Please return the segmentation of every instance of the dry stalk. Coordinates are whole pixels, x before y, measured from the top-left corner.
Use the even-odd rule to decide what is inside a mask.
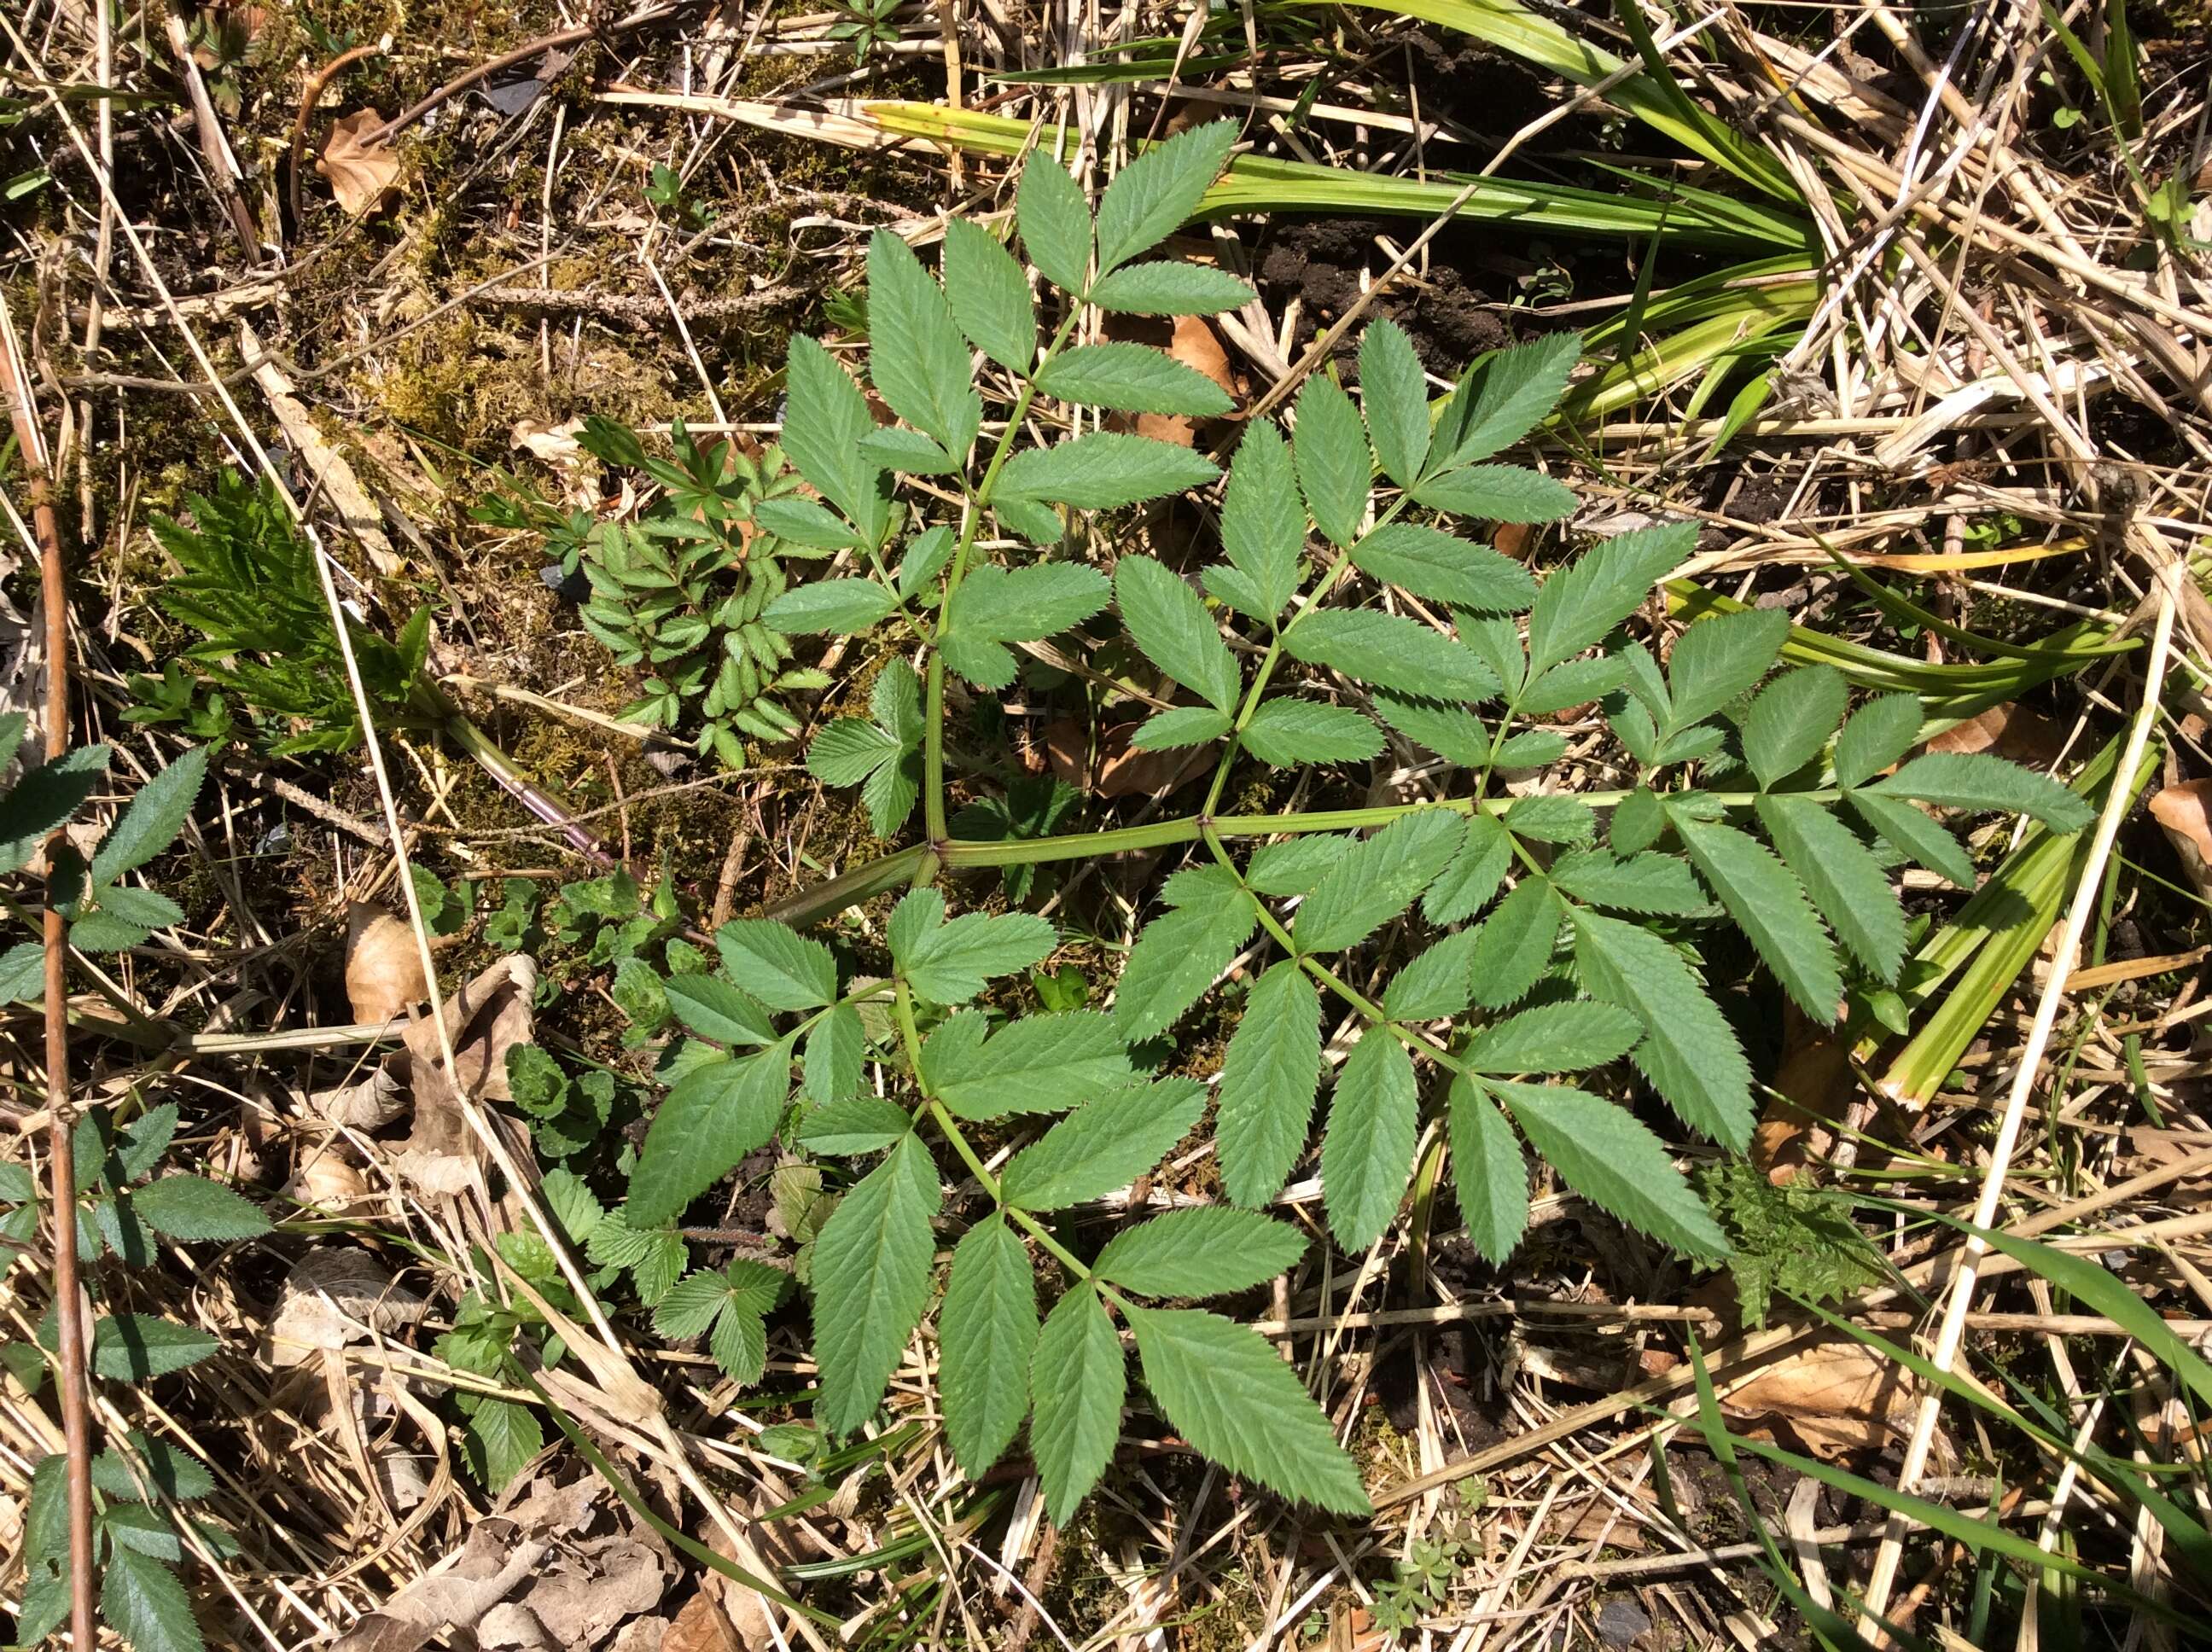
[[[1972,1220],[1977,1229],[1990,1230],[1996,1218],[2020,1130],[2085,932],[2098,907],[2103,871],[2131,799],[2130,789],[2117,782],[2112,786],[2053,955],[2053,963],[2019,1061]],[[2171,563],[2164,572],[2141,699],[2116,774],[2131,774],[2140,764],[2157,711],[2172,632],[2180,567]],[[1969,1235],[1954,1275],[1931,1359],[1937,1372],[1948,1372],[1958,1356],[1987,1242],[1978,1234]],[[1861,1632],[1875,1636],[1895,1578],[1909,1521],[1893,1514],[1875,1559],[1865,1594]],[[1897,1483],[1899,1491],[1910,1491],[1925,1469],[1941,1407],[1942,1390],[1931,1388],[1921,1399]]]
[[[65,984],[66,936],[53,875],[50,872],[43,912],[46,1107],[48,1121],[54,1311],[67,1463],[67,1500],[73,1645],[84,1649],[95,1646],[90,1431],[76,1209],[72,1133],[76,1116],[70,1100],[68,996]],[[68,744],[69,667],[65,571],[43,431],[39,422],[12,317],[0,293],[0,366],[18,450],[25,468],[40,558],[46,660],[44,755],[49,763],[64,755]],[[52,842],[64,841],[58,829]]]

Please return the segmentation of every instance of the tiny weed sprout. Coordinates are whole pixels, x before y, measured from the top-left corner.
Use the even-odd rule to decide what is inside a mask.
[[[613,1102],[546,1062],[512,1078],[556,1169],[546,1191],[568,1236],[610,1278],[625,1269],[664,1336],[700,1339],[731,1378],[754,1381],[785,1280],[751,1261],[690,1272],[683,1221],[742,1161],[767,1153],[821,1372],[813,1421],[831,1442],[870,1425],[919,1328],[933,1323],[943,1429],[960,1467],[980,1478],[1024,1434],[1053,1518],[1066,1522],[1109,1467],[1125,1405],[1146,1405],[1202,1455],[1287,1497],[1348,1516],[1369,1507],[1359,1471],[1297,1373],[1256,1330],[1198,1303],[1251,1292],[1326,1240],[1355,1260],[1384,1236],[1445,1163],[1474,1245],[1502,1263],[1527,1227],[1531,1154],[1573,1193],[1686,1256],[1717,1262],[1744,1243],[1746,1291],[1835,1290],[1864,1263],[1826,1208],[1765,1199],[1723,1176],[1709,1204],[1636,1103],[1649,1096],[1723,1158],[1746,1145],[1754,1117],[1750,1065],[1705,972],[1711,946],[1732,930],[1804,1015],[1823,1026],[1898,985],[1908,939],[1893,873],[1905,861],[1971,887],[1973,861],[1928,809],[2025,814],[2063,834],[2089,818],[2073,792],[1991,756],[1923,755],[1919,699],[1888,693],[1856,706],[1835,666],[1781,664],[1791,628],[1778,611],[1700,617],[1661,656],[1638,618],[1694,544],[1692,524],[1661,521],[1582,546],[1542,578],[1481,540],[1485,524],[1562,524],[1577,501],[1558,480],[1501,458],[1560,404],[1579,358],[1577,338],[1558,334],[1478,361],[1437,404],[1407,335],[1378,319],[1358,337],[1357,399],[1326,369],[1305,380],[1287,422],[1249,422],[1228,463],[1122,428],[1127,416],[1221,416],[1226,393],[1159,349],[1091,336],[1091,317],[1211,315],[1252,296],[1228,273],[1158,255],[1224,168],[1234,129],[1214,123],[1153,146],[1089,204],[1048,154],[1024,167],[1013,220],[1024,263],[975,223],[947,225],[940,280],[896,234],[878,232],[867,258],[868,394],[823,343],[793,340],[781,447],[752,464],[678,440],[672,466],[600,429],[599,451],[660,483],[665,502],[627,530],[544,518],[592,581],[584,621],[620,658],[655,672],[636,714],[669,726],[691,717],[769,739],[798,727],[768,696],[826,680],[791,665],[796,638],[831,637],[857,690],[811,733],[805,767],[903,848],[719,932],[710,955],[631,903],[596,920],[619,946],[637,1036],[664,1040],[643,1139],[609,1167],[593,1141]],[[1028,652],[1068,633],[1111,641],[1154,708],[1129,739],[1135,751],[1197,754],[1204,801],[1183,817],[1085,834],[1064,787],[1021,777],[958,808],[950,774],[1019,774],[988,747]],[[1142,849],[1176,856],[1126,956],[1066,960],[1054,922],[1018,908],[1073,865]],[[1239,811],[1236,799],[1386,752],[1443,778],[1437,799],[1309,813]],[[1216,1176],[1221,1199],[1123,1224],[1099,1247],[1073,1214],[1152,1177],[1171,1157]],[[1188,495],[1200,502],[1212,550],[1176,566],[1105,525],[1115,511]],[[447,1340],[454,1363],[490,1371],[526,1311],[478,1301]],[[1562,720],[1609,732],[1612,790],[1545,785],[1569,751]],[[489,1479],[535,1449],[538,1430],[479,1400],[471,1428]],[[1317,1169],[1325,1231],[1278,1212],[1287,1183]],[[1200,1017],[1232,1025],[1218,1061],[1196,1062],[1179,1036]],[[740,661],[753,722],[707,695]],[[626,1196],[605,1207],[569,1162],[621,1175]],[[1834,1241],[1816,1268],[1771,1254],[1811,1234]],[[786,584],[779,556],[836,558],[824,578]],[[526,1254],[507,1260],[552,1296],[553,1271]],[[829,920],[904,889],[866,925]],[[538,921],[516,890],[505,920],[520,932]],[[1398,1592],[1409,1614],[1431,1588],[1424,1573]]]

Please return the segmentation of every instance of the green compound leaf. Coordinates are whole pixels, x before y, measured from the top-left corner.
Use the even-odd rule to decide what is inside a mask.
[[[742,1059],[716,1060],[694,1068],[668,1090],[648,1130],[629,1181],[626,1217],[632,1228],[650,1229],[674,1219],[690,1202],[772,1136],[787,1094],[791,1051],[788,1042]]]
[[[197,799],[209,760],[206,748],[190,748],[166,767],[156,771],[136,793],[115,824],[102,840],[91,862],[91,878],[95,885],[105,885],[146,862],[170,844],[182,829]]]
[[[1748,610],[1692,624],[1674,644],[1667,668],[1672,702],[1669,726],[1686,727],[1719,712],[1758,683],[1776,660],[1790,631],[1788,613],[1777,610]]]
[[[955,1251],[939,1319],[939,1384],[949,1442],[956,1460],[970,1479],[978,1478],[1003,1455],[1029,1410],[1030,1364],[1040,1337],[1033,1268],[1022,1241],[994,1214],[969,1230]]]
[[[1635,1015],[1616,1005],[1580,999],[1540,1005],[1478,1030],[1462,1054],[1467,1065],[1478,1072],[1501,1074],[1567,1072],[1604,1065],[1627,1053],[1644,1036],[1644,1028]]]
[[[1092,287],[1091,301],[1103,309],[1118,313],[1168,316],[1212,315],[1251,302],[1257,295],[1247,283],[1214,267],[1177,262],[1150,262],[1131,264],[1107,274]]]
[[[836,970],[834,957],[822,943],[799,935],[784,925],[769,920],[734,920],[716,932],[716,942],[728,975],[744,992],[774,1011],[805,1011],[828,1005],[836,998]]]
[[[1491,731],[1481,720],[1462,706],[1386,691],[1375,695],[1375,708],[1392,726],[1408,739],[1464,768],[1484,768],[1490,765]]]
[[[1170,894],[1181,890],[1176,909],[1154,918],[1139,935],[1127,960],[1116,993],[1114,1015],[1125,1039],[1134,1043],[1167,1029],[1224,973],[1258,925],[1258,908],[1232,873],[1218,866],[1198,868],[1170,880]]]
[[[1267,969],[1256,983],[1224,1059],[1218,1092],[1215,1133],[1224,1190],[1234,1203],[1256,1207],[1279,1192],[1305,1143],[1320,1077],[1319,999],[1316,987],[1296,961],[1284,960]]]
[[[1500,351],[1472,366],[1448,399],[1437,421],[1428,468],[1434,472],[1487,459],[1527,434],[1559,402],[1582,349],[1579,336],[1565,331]]]
[[[1511,862],[1512,850],[1509,835],[1495,818],[1486,814],[1469,817],[1465,838],[1455,856],[1423,896],[1423,911],[1431,922],[1442,926],[1463,920],[1482,908],[1496,893]]]
[[[2061,836],[2080,831],[2095,817],[2094,810],[2081,797],[2045,776],[1987,753],[1930,753],[1917,757],[1869,788],[1875,793],[1970,811],[2025,813]]]
[[[1040,563],[1010,570],[988,564],[973,570],[951,597],[939,643],[949,665],[980,685],[1002,689],[1013,682],[1016,664],[1002,642],[1039,639],[1079,623],[1105,607],[1111,591],[1103,575],[1092,569],[1069,563]]]
[[[1292,699],[1266,700],[1258,707],[1240,738],[1243,749],[1273,768],[1290,768],[1312,764],[1364,761],[1378,754],[1384,745],[1381,732],[1364,717],[1351,708]]]
[[[855,637],[899,605],[891,600],[891,593],[872,580],[817,580],[813,584],[782,592],[761,616],[771,626],[799,637],[811,633],[831,633],[841,637]]]
[[[246,1240],[269,1233],[271,1225],[262,1210],[228,1187],[198,1176],[177,1174],[159,1178],[132,1193],[131,1201],[139,1217],[162,1236],[181,1242]]]
[[[1087,278],[1093,243],[1092,220],[1081,188],[1048,153],[1038,149],[1024,162],[1017,191],[1016,222],[1029,259],[1053,284],[1071,294],[1081,291]]]
[[[1256,892],[1276,896],[1310,895],[1343,851],[1354,841],[1348,835],[1316,834],[1288,838],[1255,850],[1246,868],[1245,883]]]
[[[1306,528],[1290,448],[1273,424],[1262,422],[1247,428],[1231,462],[1220,525],[1222,549],[1234,571],[1248,583],[1255,607],[1241,610],[1272,627],[1297,589]]]
[[[104,744],[74,749],[24,772],[13,786],[0,793],[0,872],[13,872],[27,864],[41,839],[74,816],[98,786],[107,768],[111,750]]]
[[[1170,1423],[1206,1457],[1290,1498],[1348,1515],[1364,1515],[1371,1510],[1355,1466],[1338,1445],[1328,1423],[1288,1364],[1255,1333],[1220,1316],[1199,1309],[1133,1309],[1127,1313],[1148,1387]]]
[[[904,747],[890,732],[864,718],[838,718],[823,726],[809,746],[805,763],[810,773],[827,785],[841,787],[859,786],[883,765],[901,756]]]
[[[1418,1127],[1419,1084],[1409,1054],[1385,1028],[1370,1029],[1348,1055],[1337,1075],[1322,1153],[1322,1177],[1329,1225],[1340,1245],[1350,1253],[1364,1250],[1382,1236],[1395,1218],[1410,1180]]]
[[[1449,700],[1480,701],[1494,696],[1500,688],[1495,675],[1476,655],[1445,635],[1414,620],[1370,610],[1310,610],[1282,635],[1284,650],[1304,662],[1338,670],[1356,680],[1407,694]]]
[[[1964,889],[1972,890],[1977,882],[1972,861],[1959,841],[1948,830],[1911,804],[1867,789],[1857,789],[1844,793],[1851,808],[1873,829],[1905,856]]]
[[[860,444],[877,428],[864,396],[822,344],[803,335],[792,337],[786,366],[788,400],[781,444],[786,455],[803,477],[848,518],[870,544],[879,543],[888,525],[888,505],[880,485],[881,471],[863,456]]]
[[[866,1048],[866,1029],[857,1010],[851,1005],[840,1005],[829,1011],[807,1035],[805,1048],[802,1093],[806,1099],[822,1103],[856,1093],[861,1086]]]
[[[938,1004],[956,1005],[975,997],[989,980],[1025,969],[1047,957],[1058,943],[1057,932],[1047,920],[1030,914],[1012,913],[994,916],[969,914],[929,929],[902,946],[894,936],[892,951],[899,969],[916,993]]]
[[[1204,1088],[1190,1079],[1175,1078],[1106,1094],[1077,1109],[1009,1162],[1000,1182],[1006,1203],[1030,1211],[1046,1212],[1104,1197],[1152,1169],[1194,1125],[1203,1108]]]
[[[1448,1096],[1448,1127],[1454,1178],[1462,1222],[1476,1250],[1496,1266],[1504,1264],[1525,1231],[1529,1205],[1528,1172],[1519,1140],[1486,1090],[1462,1077],[1454,1078]]]
[[[815,1343],[822,1392],[815,1413],[817,1423],[833,1436],[856,1430],[873,1413],[927,1303],[933,1252],[931,1223],[942,1193],[927,1149],[908,1134],[878,1166],[843,1196],[815,1239],[811,1266]]]
[[[1835,947],[1796,876],[1773,853],[1747,834],[1721,823],[1699,821],[1677,812],[1672,820],[1690,858],[1702,877],[1800,1007],[1820,1025],[1833,1024],[1844,990]]]
[[[1094,1266],[1095,1277],[1139,1294],[1170,1298],[1202,1298],[1243,1291],[1285,1272],[1304,1254],[1308,1241],[1295,1227],[1256,1212],[1206,1206],[1171,1212],[1122,1231],[1106,1245]]]
[[[982,1121],[1015,1113],[1058,1113],[1108,1090],[1127,1087],[1138,1081],[1115,1018],[1099,1011],[1079,1010],[1027,1017],[1011,1023],[987,1041],[981,1039],[981,1014],[963,1011],[944,1023],[921,1048],[921,1072],[928,1092],[958,1116]]]
[[[1298,397],[1293,446],[1296,473],[1310,513],[1322,534],[1340,547],[1352,544],[1366,508],[1371,479],[1371,461],[1365,431],[1357,408],[1337,384],[1319,375],[1310,378]]]
[[[1820,804],[1798,795],[1764,794],[1756,799],[1756,811],[1782,861],[1794,872],[1844,945],[1881,981],[1895,983],[1902,966],[1906,940],[1905,917],[1886,871],[1858,837]]]
[[[1583,984],[1592,995],[1629,1009],[1643,1021],[1647,1035],[1631,1059],[1686,1125],[1724,1145],[1740,1150],[1748,1142],[1753,1123],[1750,1070],[1734,1033],[1679,952],[1665,941],[1634,924],[1577,908],[1571,911],[1576,963]]]
[[[1016,373],[1026,373],[1036,353],[1036,319],[1028,281],[1018,263],[993,235],[967,219],[954,217],[946,222],[943,259],[945,289],[956,321],[969,341],[992,360]]]
[[[1535,471],[1508,465],[1472,465],[1428,478],[1411,491],[1416,501],[1434,509],[1478,519],[1518,524],[1553,521],[1571,513],[1577,503],[1574,494],[1562,483]]]
[[[1206,191],[1224,168],[1238,132],[1234,121],[1219,120],[1196,126],[1152,146],[1121,170],[1101,197],[1097,224],[1097,255],[1102,273],[1108,272],[1158,244],[1194,214]]]
[[[1587,843],[1595,835],[1595,815],[1589,805],[1572,796],[1534,794],[1512,800],[1502,822],[1511,835],[1530,841],[1554,844]]]
[[[1130,635],[1153,664],[1182,685],[1196,693],[1224,715],[1235,712],[1241,686],[1239,669],[1201,600],[1183,580],[1152,558],[1134,555],[1121,557],[1115,573],[1115,598]]]
[[[1564,906],[1551,885],[1540,878],[1524,878],[1479,927],[1470,964],[1474,1002],[1488,1008],[1505,1008],[1527,995],[1551,963]]]
[[[1696,528],[1690,523],[1664,525],[1620,534],[1592,549],[1545,581],[1531,608],[1527,645],[1532,673],[1541,671],[1592,647],[1639,607],[1656,583],[1688,556],[1695,545]]]
[[[798,1132],[799,1141],[814,1153],[835,1157],[852,1157],[884,1151],[907,1133],[911,1124],[908,1114],[896,1104],[883,1097],[866,1093],[842,1096],[819,1104],[806,1117]]]
[[[1619,686],[1627,670],[1627,660],[1620,656],[1599,655],[1571,659],[1546,669],[1512,701],[1516,710],[1525,716],[1547,715],[1593,702]]]
[[[1206,485],[1220,474],[1216,465],[1191,449],[1146,437],[1115,432],[1093,432],[1051,446],[1023,450],[1008,461],[1000,475],[995,496],[1005,499],[1042,500],[1092,510],[1115,508]]]
[[[1036,386],[1044,393],[1076,404],[1133,412],[1213,417],[1232,408],[1231,397],[1210,378],[1152,347],[1127,343],[1107,343],[1075,348],[1053,359],[1036,374]]]
[[[1371,322],[1363,335],[1359,349],[1360,386],[1366,423],[1383,471],[1401,487],[1410,488],[1419,479],[1431,438],[1427,380],[1411,343],[1402,329],[1388,319]]]
[[[719,1317],[708,1339],[708,1350],[719,1367],[742,1388],[757,1383],[766,1369],[767,1348],[765,1327],[760,1316],[732,1307]]]
[[[714,1042],[733,1047],[763,1047],[775,1042],[776,1036],[768,1013],[758,1001],[719,976],[688,973],[672,975],[662,984],[670,1008],[687,1030]]]
[[[1302,954],[1337,951],[1357,944],[1385,922],[1406,911],[1452,861],[1465,841],[1467,819],[1451,810],[1422,809],[1404,816],[1347,849],[1319,884],[1297,914],[1293,935]]]
[[[961,459],[973,442],[981,422],[981,400],[973,387],[968,355],[944,291],[925,270],[905,240],[889,229],[877,229],[871,240],[867,255],[872,379],[883,398],[902,420],[935,439],[955,461]]]
[[[1553,866],[1551,878],[1555,888],[1575,899],[1596,906],[1651,914],[1689,914],[1705,910],[1710,902],[1687,865],[1677,857],[1644,851],[1620,857],[1601,848],[1582,848],[1561,855]],[[1615,836],[1620,835],[1616,815]]]
[[[1742,742],[1745,758],[1764,787],[1771,787],[1812,759],[1843,720],[1850,686],[1840,672],[1826,665],[1799,668],[1778,677],[1759,693],[1742,722]]]
[[[100,1579],[100,1616],[137,1652],[198,1652],[205,1645],[185,1588],[173,1572],[159,1559],[120,1545],[112,1547]],[[507,1406],[522,1412],[534,1430],[535,1418],[524,1407]]]
[[[1862,705],[1851,716],[1834,744],[1832,761],[1837,785],[1845,787],[1858,787],[1899,760],[1919,741],[1923,714],[1917,694],[1899,693],[1880,696]]]
[[[1694,1255],[1716,1258],[1728,1254],[1728,1242],[1702,1201],[1673,1163],[1661,1140],[1619,1106],[1573,1088],[1489,1081],[1485,1086],[1505,1103],[1538,1152],[1576,1192],[1642,1232]]]
[[[1352,562],[1371,577],[1423,597],[1483,612],[1515,613],[1528,608],[1537,592],[1534,580],[1522,567],[1493,549],[1428,527],[1403,523],[1382,524],[1358,541],[1351,552]]]
[[[1212,743],[1229,734],[1233,722],[1229,715],[1209,706],[1187,706],[1172,708],[1152,715],[1131,735],[1130,746],[1139,750],[1176,750]]]
[[[1083,1283],[1064,1295],[1044,1320],[1030,1370],[1036,1413],[1030,1427],[1030,1446],[1049,1512],[1056,1524],[1066,1527],[1114,1454],[1127,1388],[1126,1359],[1112,1322],[1092,1286]]]
[[[1463,1014],[1472,1001],[1472,962],[1480,932],[1472,929],[1449,934],[1409,962],[1387,986],[1382,1005],[1388,1017],[1397,1021],[1420,1022],[1453,1017]]]
[[[109,1380],[140,1383],[185,1369],[212,1356],[220,1346],[216,1338],[204,1331],[154,1315],[129,1314],[99,1319],[94,1330],[91,1364],[98,1375]]]

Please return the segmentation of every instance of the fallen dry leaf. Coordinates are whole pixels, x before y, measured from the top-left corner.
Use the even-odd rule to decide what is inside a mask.
[[[1044,732],[1047,757],[1052,771],[1065,782],[1107,799],[1136,796],[1163,797],[1206,771],[1214,759],[1211,748],[1203,746],[1152,751],[1133,750],[1128,743],[1139,724],[1133,722],[1111,726],[1102,732],[1097,753],[1091,751],[1083,726],[1072,719],[1060,719],[1048,726]]]
[[[533,1039],[532,1001],[537,981],[536,965],[526,956],[511,955],[497,960],[444,1002],[447,1036],[453,1044],[459,1089],[445,1071],[436,1021],[426,1017],[410,1023],[401,1034],[405,1049],[388,1060],[395,1078],[412,1094],[413,1128],[393,1160],[402,1175],[424,1191],[456,1194],[471,1185],[478,1148],[461,1108],[462,1091],[484,1103],[512,1101],[507,1068],[507,1051]]]
[[[386,1067],[380,1066],[358,1079],[307,1095],[307,1105],[316,1113],[343,1127],[371,1131],[407,1114],[410,1103],[403,1087]]]
[[[410,927],[384,908],[370,903],[356,902],[348,908],[345,983],[351,1009],[356,1022],[380,1023],[389,1021],[429,996],[415,937]]]
[[[1855,1089],[1847,1044],[1789,1005],[1784,1006],[1784,1054],[1773,1085],[1779,1096],[1767,1101],[1749,1150],[1751,1160],[1778,1186],[1793,1181],[1810,1161],[1825,1157],[1835,1145],[1832,1126],[1842,1119]]]
[[[401,166],[398,156],[386,143],[365,143],[364,136],[383,127],[385,118],[372,106],[340,118],[333,125],[316,169],[331,181],[336,200],[347,213],[357,216],[377,209],[394,190]]]
[[[1753,1437],[1790,1438],[1822,1460],[1833,1460],[1855,1452],[1881,1449],[1901,1441],[1911,1431],[1917,1400],[1899,1367],[1876,1351],[1845,1337],[1820,1342],[1767,1368],[1722,1399],[1724,1412],[1753,1423]]]
[[[703,1591],[692,1596],[678,1612],[661,1641],[659,1652],[750,1652],[744,1643],[740,1641],[727,1616],[712,1597]]]
[[[2166,833],[2191,881],[2202,893],[2212,897],[2212,779],[2166,785],[2149,802],[2149,811]]]
[[[422,1299],[394,1284],[383,1265],[366,1251],[348,1246],[310,1249],[293,1267],[281,1291],[277,1309],[268,1327],[269,1360],[273,1366],[293,1367],[309,1363],[320,1353],[368,1339],[371,1331],[389,1334],[411,1325],[422,1313]]]
[[[2051,768],[2064,752],[2065,732],[2052,721],[2015,702],[1992,707],[1928,740],[1926,750],[1934,753],[1988,753],[2040,770]]]
[[[477,1522],[459,1551],[438,1568],[401,1589],[334,1643],[333,1652],[413,1652],[449,1628],[472,1632],[476,1643],[488,1649],[561,1649],[561,1652],[586,1652],[610,1640],[626,1620],[654,1612],[678,1571],[658,1540],[634,1527],[601,1482],[588,1475],[562,1486],[542,1475],[505,1493],[501,1512]]]
[[[1207,321],[1199,317],[1176,317],[1166,352],[1172,358],[1206,376],[1234,400],[1238,399],[1240,388],[1218,333]],[[1184,416],[1144,414],[1136,418],[1137,434],[1184,446],[1195,446],[1196,422]]]
[[[334,1214],[343,1212],[356,1201],[367,1198],[369,1187],[359,1170],[331,1150],[319,1153],[297,1171],[284,1190],[286,1195],[300,1202]]]

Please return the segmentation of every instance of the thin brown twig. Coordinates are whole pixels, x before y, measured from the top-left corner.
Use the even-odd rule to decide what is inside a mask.
[[[70,1102],[68,999],[64,975],[66,937],[53,874],[50,872],[43,914],[44,1007],[53,1266],[53,1298],[64,1437],[73,1646],[88,1649],[96,1644],[94,1610],[91,1448],[75,1201],[74,1111]],[[63,756],[68,743],[68,625],[63,552],[44,440],[21,365],[14,323],[0,295],[0,367],[21,461],[25,470],[40,558],[47,670],[45,750],[48,763]]]
[[[389,35],[377,42],[357,46],[337,56],[313,74],[306,84],[290,133],[288,149],[288,203],[295,224],[301,215],[301,171],[305,137],[313,112],[331,79],[351,64],[388,50]]]
[[[544,53],[596,38],[610,38],[661,21],[697,0],[669,0],[665,3],[648,6],[620,19],[600,24],[588,24],[556,31],[535,39],[475,66],[447,82],[380,126],[362,136],[364,148],[383,144],[457,94],[508,68]]]

